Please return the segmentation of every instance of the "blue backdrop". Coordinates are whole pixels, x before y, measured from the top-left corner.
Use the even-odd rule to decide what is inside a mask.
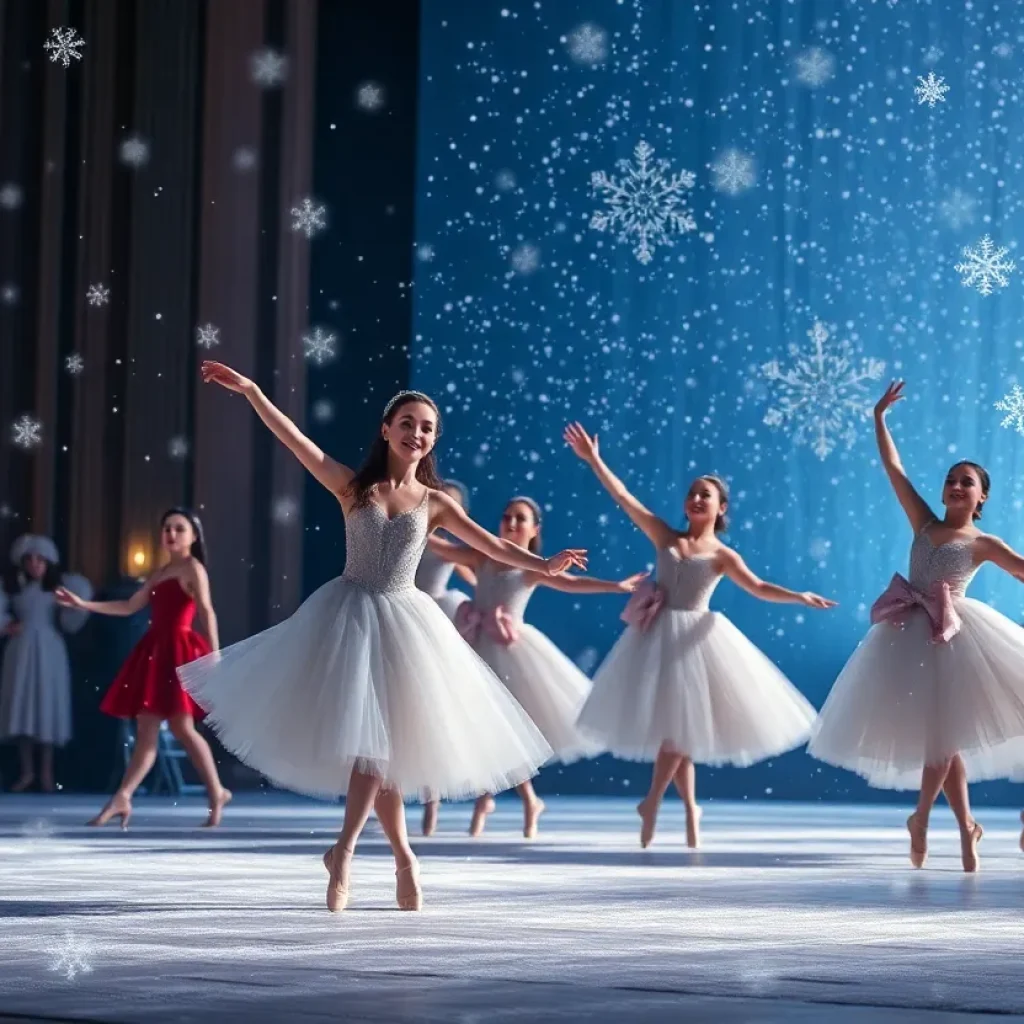
[[[438,397],[446,418],[441,467],[471,486],[474,516],[493,530],[507,497],[527,492],[545,506],[545,546],[586,545],[594,574],[616,577],[651,564],[653,551],[560,440],[565,421],[578,418],[600,435],[603,456],[643,501],[675,523],[691,478],[707,471],[724,475],[733,490],[731,542],[764,578],[837,597],[842,606],[831,614],[758,603],[725,581],[713,601],[820,706],[839,669],[866,629],[868,608],[895,570],[905,571],[910,531],[877,461],[868,411],[890,377],[906,377],[909,397],[891,417],[911,477],[937,509],[945,470],[958,457],[977,459],[991,470],[994,486],[983,525],[1015,545],[1024,545],[1019,519],[1024,441],[1012,390],[1022,366],[1021,271],[1011,267],[1022,217],[1024,138],[1019,130],[1024,42],[1007,6],[944,0],[692,3],[679,0],[425,0],[422,39],[413,383]],[[857,780],[798,753],[749,770],[702,772],[704,794],[828,798],[872,793]],[[589,670],[619,634],[622,599],[539,593],[527,616]],[[648,769],[605,760],[547,773],[549,789],[644,787]],[[989,566],[971,592],[1019,621],[1024,598],[1020,585]],[[1019,800],[1009,783],[977,787],[979,799]]]

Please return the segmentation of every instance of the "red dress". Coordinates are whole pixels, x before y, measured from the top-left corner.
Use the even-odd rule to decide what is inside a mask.
[[[151,714],[165,720],[181,713],[200,718],[205,714],[181,686],[176,673],[177,668],[209,653],[211,648],[207,640],[192,629],[196,603],[184,590],[176,579],[168,579],[156,585],[150,595],[151,620],[147,630],[127,658],[100,704],[101,711],[118,718],[135,718],[140,714]]]

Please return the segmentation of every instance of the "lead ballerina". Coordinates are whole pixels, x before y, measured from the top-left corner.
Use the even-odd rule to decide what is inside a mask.
[[[465,643],[448,617],[413,581],[429,533],[439,527],[492,558],[520,568],[552,575],[586,563],[584,551],[565,551],[545,560],[500,540],[476,525],[442,489],[431,457],[441,424],[437,407],[429,397],[417,391],[400,392],[385,406],[379,432],[362,467],[356,472],[330,458],[273,405],[254,383],[221,363],[204,362],[202,379],[244,395],[270,430],[338,500],[344,516],[347,548],[344,575],[320,587],[286,622],[178,670],[181,679],[229,750],[280,786],[313,795],[347,797],[339,841],[326,852],[328,910],[342,911],[349,899],[351,863],[357,839],[373,809],[395,854],[398,908],[417,911],[423,905],[416,860],[407,837],[403,798],[425,791],[455,798],[512,786],[530,778],[552,753],[542,735],[484,662]]]
[[[942,495],[945,514],[940,520],[908,479],[885,419],[890,408],[904,398],[904,382],[891,384],[874,409],[875,432],[882,465],[914,532],[908,579],[897,573],[870,613],[874,624],[837,679],[821,713],[808,751],[818,759],[854,771],[876,788],[920,789],[916,810],[908,819],[911,864],[919,869],[926,862],[929,815],[939,793],[943,791],[960,828],[962,865],[967,873],[979,869],[977,847],[984,831],[971,814],[968,791],[969,781],[1010,777],[1024,750],[1024,630],[987,605],[966,597],[967,588],[982,563],[989,562],[1024,581],[1024,559],[997,537],[983,533],[975,525],[990,494],[990,474],[976,462],[960,461],[948,470]]]
[[[700,810],[695,799],[695,763],[746,766],[797,747],[807,740],[816,714],[813,707],[771,661],[725,617],[708,609],[709,598],[724,575],[758,599],[827,610],[836,603],[811,592],[798,592],[758,579],[739,555],[716,538],[725,528],[729,494],[724,482],[716,476],[701,476],[692,483],[684,505],[688,528],[679,531],[648,510],[610,470],[599,455],[598,440],[577,423],[566,427],[565,439],[576,455],[589,465],[606,490],[656,547],[657,584],[639,588],[622,616],[630,625],[595,674],[592,691],[577,724],[619,758],[655,762],[649,792],[637,808],[641,821],[640,845],[646,848],[653,839],[660,803],[673,781],[685,804],[687,846],[698,847]]]

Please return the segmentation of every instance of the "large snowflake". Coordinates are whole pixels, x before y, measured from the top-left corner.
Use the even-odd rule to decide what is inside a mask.
[[[47,949],[50,960],[50,970],[63,974],[66,979],[72,980],[79,974],[89,973],[93,970],[92,963],[94,948],[91,942],[78,938],[70,931],[66,931],[62,939],[50,944]]]
[[[642,139],[634,149],[635,164],[625,158],[616,162],[622,177],[621,182],[601,171],[592,173],[591,182],[595,194],[603,194],[607,208],[592,215],[590,226],[599,231],[616,231],[620,242],[635,242],[633,253],[642,264],[650,264],[656,245],[674,245],[670,232],[685,233],[696,229],[696,223],[685,203],[685,193],[694,186],[695,176],[687,170],[669,175],[670,163],[665,159],[651,160],[654,150]]]
[[[831,53],[823,48],[814,46],[797,55],[795,59],[796,71],[796,77],[801,83],[812,88],[819,87],[832,78],[835,71],[835,58]]]
[[[972,222],[975,218],[975,209],[978,201],[957,187],[941,202],[939,208],[941,216],[951,227],[958,229]]]
[[[44,50],[49,51],[49,59],[54,63],[61,62],[65,68],[69,67],[72,59],[81,60],[83,55],[78,51],[85,45],[85,40],[78,36],[75,28],[53,28],[50,40],[44,44]]]
[[[966,246],[962,249],[963,261],[955,265],[955,270],[962,275],[962,285],[974,288],[983,296],[988,296],[997,288],[1005,287],[1008,283],[1008,274],[1016,268],[1013,260],[1005,260],[1008,249],[996,247],[989,235],[985,235],[980,240],[976,247]]]
[[[305,358],[321,366],[335,358],[337,353],[335,349],[336,335],[332,332],[326,331],[318,325],[313,331],[303,334],[301,339],[303,344]]]
[[[1005,428],[1014,428],[1019,434],[1024,435],[1024,391],[1019,384],[1015,383],[1009,393],[1002,399],[996,402],[994,407],[998,410],[1007,413],[1001,422],[1001,426]]]
[[[929,71],[927,77],[919,76],[917,80],[919,84],[915,86],[914,91],[920,105],[925,103],[934,108],[937,102],[945,102],[945,94],[949,92],[949,87],[942,78]]]
[[[301,231],[310,239],[326,227],[326,206],[315,204],[311,198],[305,197],[299,205],[291,209],[291,214],[293,218],[292,231]]]
[[[866,382],[879,380],[886,366],[883,360],[859,358],[848,340],[831,341],[828,330],[818,321],[808,333],[813,343],[810,351],[792,343],[788,348],[793,364],[784,371],[776,360],[762,365],[761,373],[774,387],[775,399],[764,418],[764,423],[771,427],[790,426],[794,444],[809,446],[822,461],[841,443],[850,449],[857,438],[859,423],[870,411],[871,398],[866,389]]]
[[[101,283],[97,283],[89,286],[86,296],[88,304],[92,306],[101,306],[105,305],[109,302],[110,294],[110,289]]]
[[[567,50],[574,61],[581,64],[600,64],[608,57],[608,32],[598,25],[590,22],[585,22],[576,27],[569,35],[566,41]]]
[[[264,88],[273,88],[278,86],[286,79],[288,71],[288,62],[287,57],[275,50],[268,47],[252,53],[249,58],[250,76],[253,82]]]
[[[42,442],[42,424],[28,415],[23,415],[12,424],[11,438],[13,443],[27,450],[39,446]]]
[[[728,149],[711,166],[713,177],[713,186],[716,190],[736,195],[752,187],[756,181],[756,166],[753,158],[737,149]]]

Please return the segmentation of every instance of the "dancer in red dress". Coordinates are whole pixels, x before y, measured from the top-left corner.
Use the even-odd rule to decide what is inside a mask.
[[[149,579],[144,587],[126,601],[87,602],[61,587],[55,592],[59,604],[101,614],[125,616],[138,612],[148,603],[151,607],[151,624],[125,662],[100,704],[101,710],[114,717],[137,720],[135,749],[117,791],[90,825],[101,826],[118,816],[122,829],[127,827],[132,811],[131,796],[155,764],[158,738],[162,722],[167,721],[175,738],[183,746],[206,787],[209,798],[208,828],[219,825],[223,809],[232,796],[221,784],[210,747],[195,728],[194,719],[203,717],[203,711],[180,686],[175,669],[219,648],[217,628],[205,565],[205,547],[199,519],[187,509],[173,508],[161,519],[161,543],[170,560]],[[205,637],[192,629],[197,611]]]

